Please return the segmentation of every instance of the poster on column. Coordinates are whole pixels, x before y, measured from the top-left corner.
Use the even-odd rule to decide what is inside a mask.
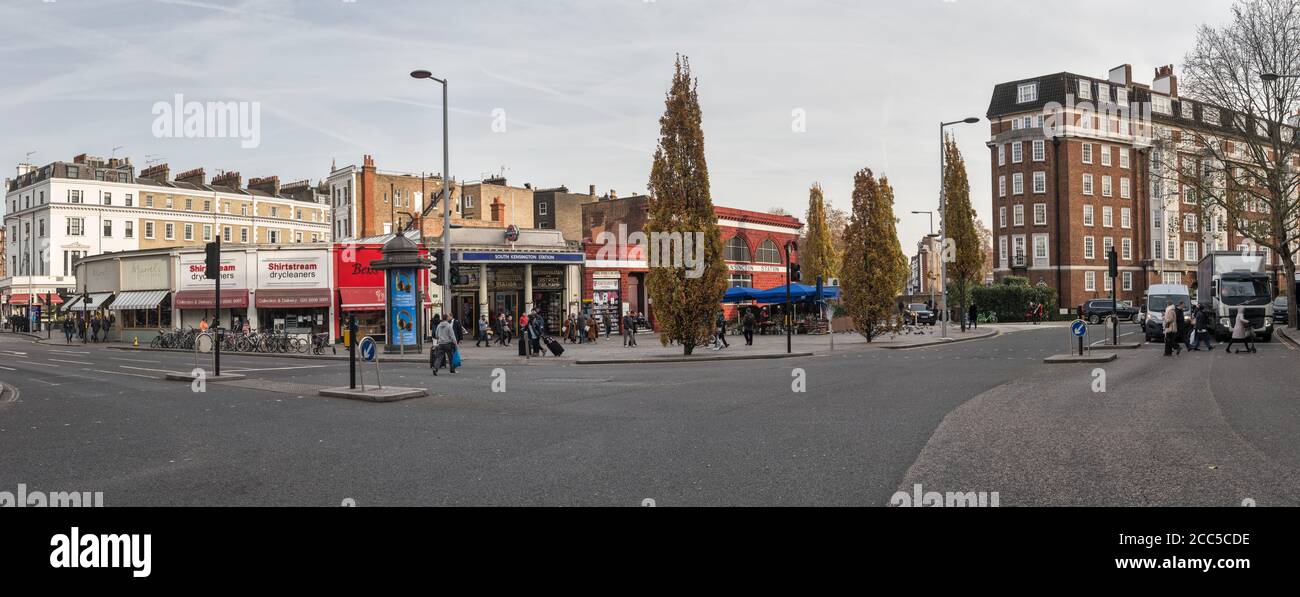
[[[388,269],[388,294],[390,298],[390,309],[388,321],[390,344],[396,346],[416,346],[418,330],[418,290],[416,285],[415,270],[411,268]]]

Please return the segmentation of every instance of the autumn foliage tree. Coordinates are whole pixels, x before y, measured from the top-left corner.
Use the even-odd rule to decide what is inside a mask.
[[[815,184],[811,188],[808,209],[806,217],[806,236],[801,244],[800,259],[806,281],[815,281],[819,275],[825,281],[838,275],[840,258],[834,244],[831,229],[827,219],[822,190],[819,185]]]
[[[660,250],[659,263],[651,263],[647,283],[655,319],[661,330],[661,342],[666,345],[670,340],[681,344],[685,355],[690,355],[696,345],[709,336],[726,284],[726,267],[722,257],[722,245],[711,197],[697,92],[697,80],[691,78],[688,59],[678,56],[672,83],[665,100],[666,110],[660,120],[661,132],[650,175],[646,234],[651,240],[651,256],[656,252],[656,233],[682,237],[688,250],[695,244],[688,239],[701,239],[695,257],[703,260],[703,268],[675,267]]]
[[[893,209],[893,192],[885,176],[877,180],[870,169],[863,169],[855,174],[852,208],[845,234],[845,250],[840,274],[844,308],[853,319],[856,328],[870,342],[887,323],[895,308],[897,295],[902,291],[908,272],[907,260],[899,243],[895,227],[897,222]]]
[[[944,147],[946,166],[944,170],[943,191],[945,196],[943,221],[945,242],[940,254],[946,262],[948,280],[961,314],[967,314],[970,298],[970,287],[979,282],[985,260],[976,223],[976,215],[970,200],[970,188],[964,160],[954,140],[948,137]],[[962,322],[962,331],[966,328],[965,317],[958,317]]]

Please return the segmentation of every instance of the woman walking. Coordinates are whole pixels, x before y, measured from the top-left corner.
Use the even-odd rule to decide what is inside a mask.
[[[1236,311],[1234,325],[1231,338],[1226,346],[1225,351],[1232,353],[1232,344],[1239,342],[1245,345],[1248,353],[1255,353],[1256,349],[1253,344],[1253,331],[1249,330],[1248,322],[1244,315],[1244,309],[1238,308]],[[1240,353],[1241,349],[1235,352]]]

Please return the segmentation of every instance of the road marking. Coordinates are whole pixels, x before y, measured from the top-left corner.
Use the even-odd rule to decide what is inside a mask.
[[[266,371],[286,370],[303,369],[328,367],[330,365],[312,365],[308,366],[279,367],[273,368],[245,368],[227,369],[230,373],[239,372]]]
[[[133,373],[113,371],[109,370],[104,370],[94,369],[90,371],[130,376],[157,380],[158,378],[154,376],[145,375]]]
[[[51,349],[50,351],[52,352],[68,354],[90,354],[90,351],[69,351],[65,350]]]
[[[95,363],[90,362],[70,360],[52,358],[48,359],[51,361],[67,363],[85,365],[92,365]]]
[[[47,381],[39,378],[32,378],[36,381],[47,384],[53,386],[58,386],[62,384]]]
[[[60,367],[62,366],[51,363],[47,363],[36,361],[28,361],[27,363],[32,365],[36,365],[52,367]]]
[[[17,369],[15,368],[8,367],[4,366],[0,366],[0,369],[3,369],[11,371],[17,371]]]
[[[161,372],[166,373],[173,372],[173,370],[169,370],[149,368],[136,367],[132,366],[119,365],[120,368],[139,370],[157,372]]]
[[[115,357],[109,357],[111,360],[115,360],[131,362],[139,362],[152,363],[157,362],[156,360],[136,359],[123,358]]]

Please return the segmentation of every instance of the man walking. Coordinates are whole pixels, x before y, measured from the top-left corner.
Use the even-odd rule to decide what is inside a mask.
[[[488,315],[482,315],[479,320],[478,325],[478,333],[475,346],[478,347],[481,345],[490,347],[490,342],[488,336]]]
[[[65,335],[66,343],[70,344],[75,332],[75,324],[72,318],[65,318],[62,325],[63,331]]]
[[[1182,348],[1177,339],[1178,321],[1177,323],[1178,312],[1172,301],[1165,309],[1163,315],[1164,349],[1164,356],[1174,356],[1176,351],[1180,356]]]
[[[1199,351],[1203,342],[1211,352],[1214,348],[1212,340],[1213,333],[1211,319],[1208,310],[1199,304],[1193,304],[1193,330],[1194,340],[1188,350]]]
[[[716,320],[717,338],[720,343],[722,348],[728,348],[729,344],[726,339],[726,323],[725,314],[719,310]]]
[[[742,329],[745,340],[747,346],[753,346],[753,338],[756,321],[752,308],[747,310],[742,320]]]
[[[622,317],[622,323],[624,338],[626,347],[633,347],[637,346],[635,334],[636,332],[636,321],[633,315],[630,312]]]
[[[436,328],[434,333],[436,343],[433,366],[433,375],[437,375],[440,368],[446,363],[451,373],[456,373],[453,355],[457,347],[457,341],[452,317],[448,314],[444,314],[441,321]]]
[[[968,314],[969,324],[972,330],[977,328],[977,315],[978,317],[977,305],[973,300],[969,307]]]

